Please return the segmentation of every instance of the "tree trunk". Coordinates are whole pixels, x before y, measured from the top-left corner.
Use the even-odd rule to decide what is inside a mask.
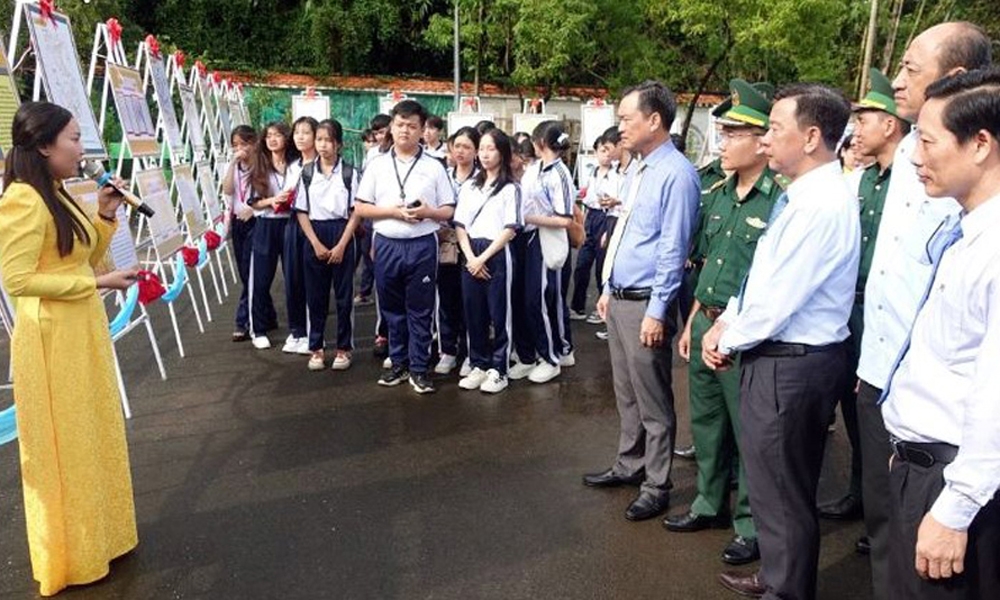
[[[901,19],[904,0],[895,0],[892,15],[892,23],[883,55],[882,66],[882,71],[891,78],[890,71],[893,66],[893,62],[896,40]]]
[[[700,81],[698,88],[688,104],[686,113],[681,133],[682,138],[686,141],[696,108],[700,96],[705,92],[710,81],[721,64],[727,56],[733,44],[731,37],[727,35],[728,41],[718,57],[714,60]],[[668,131],[672,124],[666,124]]]
[[[480,94],[480,71],[483,60],[484,44],[484,39],[485,35],[483,22],[484,18],[485,0],[478,1],[478,13],[477,17],[478,33],[474,79],[474,95],[478,97]]]

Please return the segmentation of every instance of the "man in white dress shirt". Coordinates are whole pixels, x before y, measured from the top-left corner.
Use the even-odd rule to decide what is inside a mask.
[[[815,599],[819,544],[816,496],[828,425],[836,405],[838,390],[849,367],[848,320],[853,303],[859,260],[860,230],[857,200],[841,171],[835,150],[850,117],[852,107],[840,93],[818,84],[793,85],[778,92],[770,116],[770,129],[762,140],[771,168],[792,180],[786,191],[775,203],[765,233],[759,240],[742,293],[732,300],[703,339],[702,358],[711,369],[728,368],[734,352],[742,352],[740,449],[745,468],[751,509],[758,535],[762,567],[757,574],[723,573],[719,581],[731,591],[769,599]]]
[[[929,198],[919,180],[911,158],[920,132],[914,128],[898,145],[865,290],[864,325],[857,375],[859,379],[857,405],[860,444],[863,463],[863,488],[865,519],[870,540],[874,600],[887,599],[890,586],[888,559],[890,537],[887,527],[889,515],[889,480],[887,466],[891,450],[878,402],[892,366],[901,349],[915,317],[917,305],[929,280],[931,265],[924,259],[926,242],[945,218],[958,212],[960,206],[949,198]],[[977,27],[968,23],[945,23],[930,28],[914,38],[904,54],[899,71],[893,83],[898,115],[914,123],[924,102],[925,90],[930,84],[944,76],[986,66],[990,63],[990,39]]]
[[[962,207],[961,217],[946,221],[927,246],[927,260],[932,263],[933,280],[923,293],[913,329],[889,378],[881,410],[894,447],[890,467],[890,597],[902,599],[995,599],[1000,590],[1000,434],[1000,371],[996,363],[1000,348],[1000,208],[1000,68],[967,72],[930,85],[918,122],[920,136],[913,159],[920,179],[931,198],[954,197]]]

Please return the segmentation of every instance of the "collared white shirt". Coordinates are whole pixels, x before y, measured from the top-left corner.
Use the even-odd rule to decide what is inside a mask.
[[[231,205],[234,213],[246,207],[250,207],[249,201],[253,197],[252,180],[252,171],[249,169],[245,169],[240,165],[239,161],[235,161],[233,177],[233,191]]]
[[[447,144],[441,142],[437,148],[431,148],[426,144],[423,146],[426,153],[430,156],[439,160],[444,161],[446,160],[448,151]]]
[[[858,377],[878,389],[884,389],[893,365],[908,335],[932,269],[926,250],[926,243],[944,219],[959,212],[960,206],[951,198],[929,198],[919,180],[911,158],[920,134],[915,128],[897,147],[870,270],[865,288],[864,325],[858,371]]]
[[[943,256],[926,303],[917,316],[913,327],[910,347],[893,378],[888,397],[882,407],[886,428],[894,437],[911,442],[945,442],[959,447],[957,458],[944,469],[945,486],[930,511],[936,519],[949,528],[965,530],[983,505],[989,501],[1000,486],[1000,369],[996,363],[1000,352],[1000,235],[1000,196],[996,196],[961,218],[962,236]]]
[[[273,170],[269,174],[269,193],[271,197],[276,196],[282,192],[295,189],[297,187],[301,171],[301,158],[291,164],[287,165],[284,175]],[[262,210],[254,210],[254,216],[272,219],[286,219],[290,216],[288,212],[276,212],[272,207],[268,207]]]
[[[602,174],[599,168],[594,170],[588,178],[585,186],[586,193],[583,199],[583,203],[588,209],[597,210],[603,210],[600,201],[603,196],[618,198],[619,191],[621,184],[621,177],[612,165]]]
[[[461,189],[466,185],[471,183],[479,172],[479,168],[475,164],[470,174],[460,182],[458,179],[458,171],[457,167],[446,168],[457,198],[459,197]]]
[[[351,190],[345,186],[343,174],[343,163],[342,159],[337,162],[330,174],[323,173],[317,160],[307,192],[305,182],[301,177],[296,191],[295,208],[298,212],[306,212],[311,220],[327,220],[348,219],[356,198],[358,183],[356,170],[351,173]]]
[[[363,174],[357,195],[358,202],[365,202],[382,207],[402,207],[418,200],[432,208],[455,205],[456,199],[451,180],[441,162],[422,152],[405,161],[390,152],[375,157]],[[440,223],[430,218],[413,224],[397,219],[375,219],[373,227],[375,232],[386,237],[398,239],[411,239],[437,232]]]
[[[609,217],[619,218],[623,210],[623,204],[625,200],[625,184],[630,174],[634,171],[637,160],[634,156],[625,169],[621,169],[621,162],[615,161],[614,168],[617,178],[617,188],[613,193],[609,192],[612,196],[620,201],[620,203],[609,209],[608,214]]]
[[[562,159],[557,159],[548,165],[542,166],[539,161],[539,169],[537,177],[528,189],[522,186],[522,211],[525,217],[530,215],[541,216],[562,216],[571,217],[573,213],[573,203],[577,193],[572,181],[572,176]],[[536,230],[537,226],[529,224],[524,227],[526,231]]]
[[[368,166],[374,158],[387,154],[389,152],[383,152],[380,145],[375,145],[367,151],[365,157],[362,170],[367,169]]]
[[[471,239],[480,239],[495,240],[507,229],[520,229],[522,225],[520,211],[521,191],[517,183],[509,183],[494,194],[494,186],[490,185],[480,188],[473,182],[468,182],[462,187],[454,218],[455,226],[465,229]]]
[[[843,341],[849,334],[847,323],[852,309],[860,256],[860,227],[857,198],[844,177],[838,162],[834,161],[799,176],[787,189],[788,204],[759,239],[747,281],[741,310],[737,298],[732,298],[721,318],[728,326],[719,343],[720,351],[724,353],[747,350],[767,340],[812,345],[826,345]]]

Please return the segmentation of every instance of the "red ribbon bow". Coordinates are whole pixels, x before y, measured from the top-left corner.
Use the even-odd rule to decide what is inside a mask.
[[[215,85],[218,86],[221,84],[222,79],[221,74],[217,71],[216,71],[212,73],[212,79]]]
[[[111,45],[116,45],[121,39],[122,27],[116,18],[112,17],[107,20],[106,23]]]
[[[243,88],[243,86],[242,82],[235,82],[235,84],[234,85],[237,91],[242,92]]]
[[[147,270],[140,270],[137,274],[137,278],[139,289],[139,302],[145,306],[155,301],[164,295],[166,291],[160,279],[153,273]]]
[[[206,246],[209,251],[214,251],[221,245],[222,239],[220,235],[214,231],[207,231],[204,235]]]
[[[147,48],[151,56],[158,58],[160,57],[160,49],[158,41],[154,35],[150,34],[146,36],[145,40]]]
[[[185,55],[182,50],[177,50],[174,54],[174,59],[177,67],[182,68],[184,67],[186,59]]]
[[[200,252],[198,248],[187,246],[183,246],[181,250],[184,262],[187,267],[193,267],[197,266],[200,256]]]
[[[53,13],[56,9],[54,0],[40,0],[39,5],[40,17],[43,22],[52,21],[53,26],[57,26],[57,22],[52,17]]]
[[[474,109],[476,105],[476,101],[474,97],[468,97],[463,99],[463,104],[471,109]]]
[[[602,107],[606,104],[605,103],[604,99],[596,97],[592,99],[592,104],[597,107]]]
[[[203,77],[206,75],[207,69],[203,63],[199,60],[196,60],[195,64],[195,68],[198,70],[199,74]]]
[[[393,100],[393,101],[398,102],[403,99],[403,93],[397,90],[393,90],[391,96]]]
[[[305,90],[305,97],[311,100],[315,98],[317,94],[316,93],[315,87],[311,86],[308,86]]]

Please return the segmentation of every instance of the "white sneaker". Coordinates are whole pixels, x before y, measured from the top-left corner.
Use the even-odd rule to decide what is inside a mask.
[[[269,339],[265,334],[260,336],[254,336],[252,339],[252,344],[255,349],[262,350],[271,348],[271,343]]]
[[[464,361],[458,374],[462,377],[466,377],[471,373],[473,369],[471,365],[470,359],[467,357]]]
[[[332,370],[346,370],[352,365],[352,358],[350,353],[345,351],[338,351],[332,363]]]
[[[532,370],[528,376],[529,380],[534,383],[545,383],[560,375],[561,369],[559,365],[552,365],[544,361],[540,361]]]
[[[596,311],[588,316],[586,320],[587,324],[593,324],[597,325],[602,324],[605,322]]]
[[[448,375],[457,365],[457,356],[446,354],[441,354],[438,362],[434,369],[434,373],[442,375]]]
[[[570,312],[569,319],[572,321],[582,321],[587,319],[588,315],[584,312],[580,312],[571,309]]]
[[[482,384],[487,380],[487,372],[484,371],[477,367],[476,367],[465,377],[458,384],[460,388],[467,390],[472,390],[479,389]]]
[[[572,367],[576,365],[575,359],[575,355],[573,351],[570,351],[570,353],[562,356],[559,361],[559,367]]]
[[[508,378],[514,380],[519,380],[523,379],[529,375],[537,365],[537,363],[525,363],[517,362],[508,369]]]
[[[391,358],[387,357],[383,360],[382,367],[384,369],[391,369],[392,365]]]
[[[308,364],[308,369],[311,371],[319,371],[325,369],[325,356],[323,351],[318,351],[313,353],[312,352]]]
[[[479,387],[480,391],[487,393],[497,393],[502,391],[508,387],[508,378],[502,375],[495,369],[489,369],[486,374],[486,378]]]
[[[298,338],[295,350],[297,354],[302,355],[311,355],[311,351],[309,349],[309,341],[307,337]]]
[[[297,346],[299,338],[294,337],[293,335],[289,335],[286,340],[282,348],[282,352],[287,353],[297,353]]]
[[[609,334],[607,330],[603,330],[605,331],[599,331],[595,332],[595,337],[600,340],[605,341],[609,340]]]

